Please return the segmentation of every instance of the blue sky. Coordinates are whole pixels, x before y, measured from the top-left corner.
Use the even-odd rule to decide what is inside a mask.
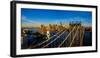
[[[85,25],[89,26],[87,25],[91,26],[92,22],[92,13],[88,11],[79,11],[65,10],[54,10],[40,9],[34,9],[22,8],[21,11],[21,18],[22,24],[31,24],[29,23],[36,24],[51,24],[49,23],[54,24],[61,22],[65,24],[67,24],[72,21],[81,21],[83,25]]]

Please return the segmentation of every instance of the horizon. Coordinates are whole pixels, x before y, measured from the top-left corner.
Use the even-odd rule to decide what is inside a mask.
[[[41,9],[34,9],[22,8],[21,11],[21,20],[22,28],[24,26],[28,27],[31,26],[29,27],[34,26],[38,26],[42,24],[46,25],[51,24],[59,24],[61,22],[66,25],[70,23],[72,21],[81,21],[83,26],[91,26],[92,28],[92,13],[88,11],[74,11],[70,10],[72,11],[68,10],[55,10]]]

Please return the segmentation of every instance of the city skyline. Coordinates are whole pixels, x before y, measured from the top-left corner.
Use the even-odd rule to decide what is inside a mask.
[[[92,13],[88,11],[74,11],[70,10],[72,11],[68,10],[54,10],[40,9],[34,9],[22,8],[21,11],[21,18],[22,26],[31,26],[29,27],[33,26],[37,26],[41,24],[46,24],[44,25],[51,24],[59,24],[61,21],[63,24],[67,24],[71,22],[72,21],[81,21],[82,23],[82,25],[87,26],[91,26],[92,24]]]

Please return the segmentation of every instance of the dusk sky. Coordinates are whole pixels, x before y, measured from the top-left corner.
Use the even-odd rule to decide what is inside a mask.
[[[22,24],[30,24],[31,23],[35,25],[36,24],[56,24],[60,22],[65,23],[63,24],[67,24],[72,21],[81,21],[83,25],[91,26],[92,22],[92,12],[86,11],[79,11],[65,10],[54,10],[40,9],[34,9],[22,8],[21,11],[21,20]]]

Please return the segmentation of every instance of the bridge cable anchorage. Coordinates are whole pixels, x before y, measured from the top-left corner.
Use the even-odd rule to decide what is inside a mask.
[[[47,42],[52,38],[56,36],[64,30],[60,31],[51,37],[51,38],[44,41],[38,44],[33,46],[34,47],[40,46],[41,45]],[[30,44],[30,46],[29,49],[31,46]]]
[[[52,43],[56,40],[64,33],[66,32],[64,30],[62,33],[49,43],[42,47],[43,48],[44,48]]]
[[[76,32],[70,45],[69,44],[70,48],[72,44],[75,39],[76,36],[78,31],[79,27],[78,27]]]
[[[74,31],[75,27],[71,30],[73,31],[70,31],[70,32],[65,38],[63,41],[64,42],[60,42],[62,43],[57,47],[61,47],[62,44],[66,41],[70,34]]]

